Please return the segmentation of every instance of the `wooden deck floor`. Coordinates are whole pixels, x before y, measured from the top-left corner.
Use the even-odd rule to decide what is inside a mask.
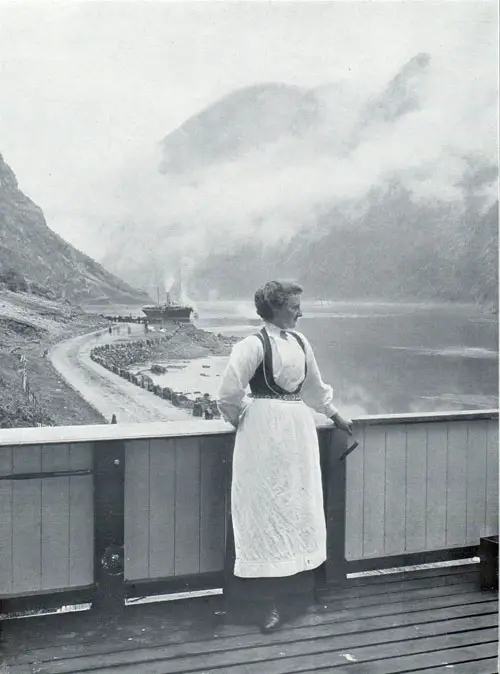
[[[497,671],[497,637],[498,609],[496,593],[479,591],[478,565],[351,580],[348,587],[323,593],[321,602],[306,615],[271,635],[262,635],[255,627],[230,623],[224,614],[221,596],[184,601],[128,607],[118,620],[97,622],[89,613],[69,614],[4,622],[2,674],[55,674],[89,672],[96,674],[169,674],[177,673],[232,674],[283,674],[319,672],[358,674],[432,673],[491,674]]]

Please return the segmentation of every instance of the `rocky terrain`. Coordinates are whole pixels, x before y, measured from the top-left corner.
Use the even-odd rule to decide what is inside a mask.
[[[219,335],[200,329],[189,323],[173,323],[164,328],[164,332],[159,335],[144,335],[140,340],[134,339],[130,341],[125,339],[106,350],[106,361],[108,365],[120,368],[127,368],[133,365],[147,364],[154,361],[171,360],[185,360],[210,356],[229,356],[232,345],[238,341],[235,337]],[[93,350],[98,351],[99,347]]]
[[[72,336],[92,331],[104,325],[105,321],[95,315],[87,314],[67,301],[57,301],[24,292],[13,292],[3,288],[0,292],[0,428],[19,427],[42,425],[70,425],[104,423],[103,417],[80,397],[54,370],[47,357],[49,349],[56,343]],[[23,388],[23,372],[24,368],[26,372],[26,383]]]
[[[161,335],[150,336],[145,334],[139,339],[135,337],[123,339],[116,343],[98,345],[91,350],[90,357],[94,362],[126,380],[168,401],[176,407],[184,408],[199,417],[207,406],[211,412],[211,418],[220,417],[215,398],[211,399],[209,394],[193,399],[169,386],[155,385],[153,378],[142,369],[138,373],[137,366],[146,366],[151,374],[165,374],[166,368],[158,364],[157,361],[165,361],[186,360],[210,356],[228,356],[234,343],[238,341],[236,337],[218,335],[196,328],[193,324],[173,323],[164,328]]]
[[[48,227],[41,209],[20,190],[14,173],[0,154],[0,428],[24,426],[104,423],[103,417],[80,397],[54,370],[47,357],[48,351],[54,344],[73,336],[89,332],[108,323],[101,318],[85,312],[80,305],[122,303],[139,306],[150,299],[101,267],[98,263],[69,245]]]
[[[54,368],[48,356],[49,350],[57,344],[70,338],[99,330],[101,336],[108,336],[109,321],[99,315],[87,313],[68,301],[55,300],[33,293],[2,288],[0,292],[0,428],[23,427],[42,425],[72,425],[109,423],[111,419],[103,416],[76,391]],[[170,360],[185,360],[210,356],[227,356],[235,339],[197,329],[193,324],[171,324],[164,332],[127,336],[124,325],[117,334],[118,324],[113,332],[117,343],[95,346],[90,357],[105,368],[132,381],[129,368],[143,364],[153,370],[155,361]],[[179,407],[192,411],[194,403],[181,393],[164,387],[159,392],[149,376],[143,376],[137,383]],[[211,407],[217,415],[216,403],[211,400]],[[17,279],[23,285],[22,276]]]

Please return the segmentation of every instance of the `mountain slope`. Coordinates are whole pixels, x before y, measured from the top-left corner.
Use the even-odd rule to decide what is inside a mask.
[[[141,203],[141,209],[128,223],[122,247],[107,251],[104,264],[129,279],[145,278],[160,248],[163,267],[174,267],[180,258],[191,257],[190,295],[204,297],[215,295],[237,298],[250,295],[258,284],[273,276],[293,277],[305,283],[310,294],[335,298],[435,299],[496,304],[497,290],[496,248],[498,239],[497,158],[491,132],[496,133],[496,112],[488,86],[479,89],[473,101],[458,87],[444,86],[443,73],[428,54],[418,54],[401,67],[381,89],[364,98],[355,81],[340,82],[309,90],[277,84],[266,84],[235,91],[192,118],[162,141],[161,179],[148,191],[154,210]],[[469,78],[466,83],[471,92],[476,84]]]
[[[284,134],[300,135],[313,123],[318,104],[308,90],[279,84],[262,84],[238,90],[190,119],[163,140],[163,155],[160,171],[166,175],[179,174],[209,166],[222,160],[235,159],[248,151],[264,147],[280,138]]]
[[[120,279],[108,272],[99,264],[67,243],[47,226],[42,210],[20,191],[15,175],[0,153],[0,277],[12,270],[29,280],[50,290],[55,294],[82,303],[89,301],[132,303],[139,303],[148,299],[146,295],[134,289]]]

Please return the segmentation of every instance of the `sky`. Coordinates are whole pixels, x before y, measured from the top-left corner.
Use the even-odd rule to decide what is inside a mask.
[[[316,87],[339,81],[353,83],[364,97],[378,91],[417,53],[429,52],[448,86],[441,89],[436,79],[434,95],[464,108],[471,119],[478,104],[497,96],[497,4],[488,0],[431,2],[426,0],[345,2],[237,2],[151,2],[144,0],[97,2],[0,1],[0,153],[15,172],[22,190],[42,208],[50,227],[79,248],[98,258],[104,253],[95,231],[123,215],[127,197],[134,188],[134,170],[140,183],[139,167],[144,156],[155,166],[160,162],[159,142],[191,116],[235,89],[262,82],[278,82],[305,87]],[[471,123],[463,137],[463,144],[495,146],[495,130],[482,123],[478,108],[478,130]],[[116,189],[116,181],[127,172],[127,195]],[[417,138],[404,151],[416,151]]]

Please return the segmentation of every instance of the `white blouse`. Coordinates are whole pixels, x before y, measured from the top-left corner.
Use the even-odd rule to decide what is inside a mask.
[[[305,362],[307,358],[307,375],[301,390],[301,397],[308,406],[329,418],[339,410],[333,405],[333,388],[323,382],[312,348],[307,340],[301,333],[297,333],[304,343],[306,351],[305,357],[301,346],[293,336],[281,336],[282,329],[266,321],[265,327],[270,339],[272,354],[274,379],[281,388],[291,392],[296,390],[304,378]],[[250,335],[234,346],[220,386],[218,404],[222,417],[237,428],[239,418],[249,403],[245,398],[250,380],[263,359],[263,346],[261,341],[256,335]]]

